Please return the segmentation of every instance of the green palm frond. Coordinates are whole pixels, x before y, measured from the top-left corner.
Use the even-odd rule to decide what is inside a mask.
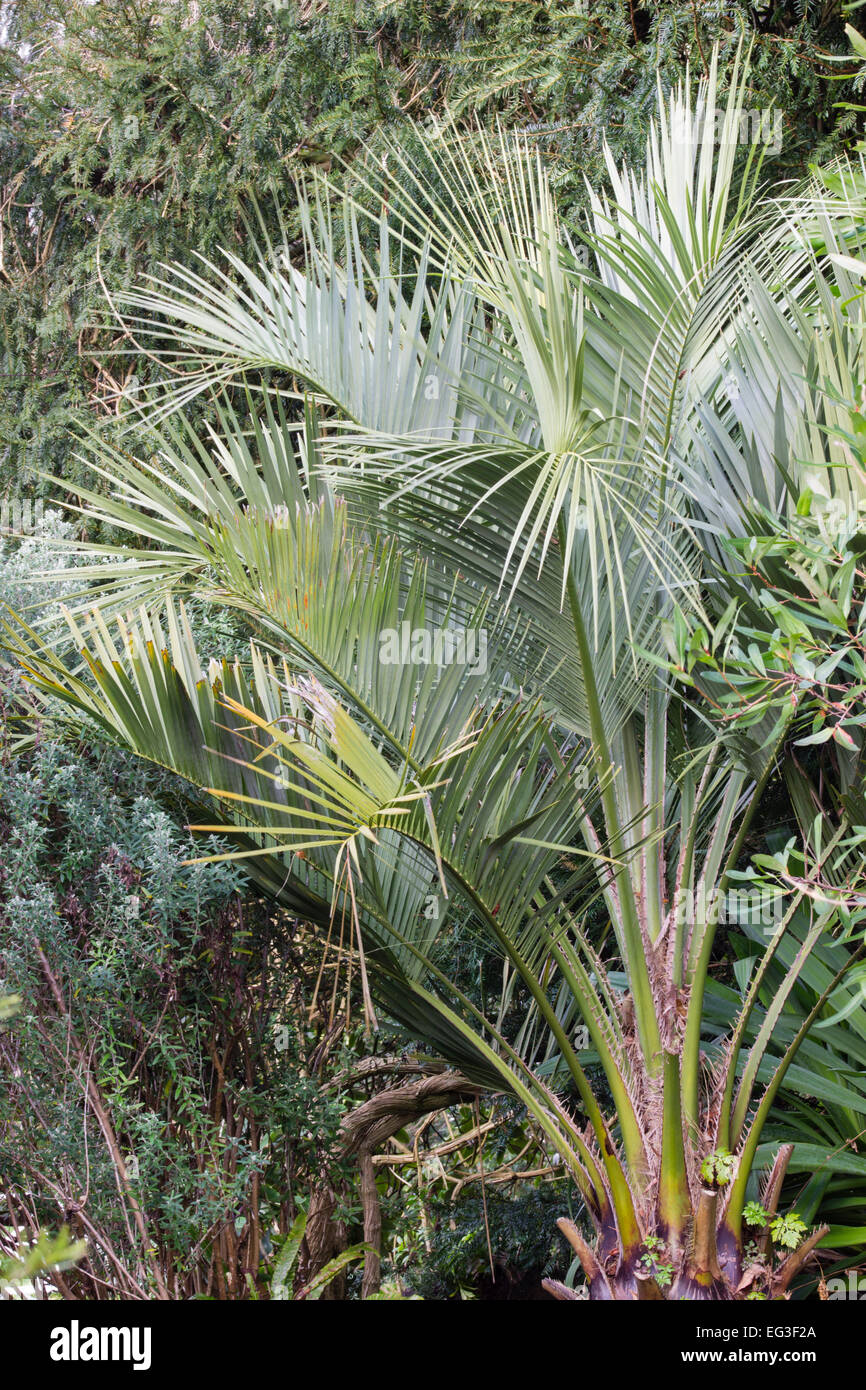
[[[464,369],[469,327],[478,318],[473,295],[463,282],[449,276],[432,276],[423,250],[419,263],[405,268],[399,247],[394,252],[388,220],[382,219],[378,263],[372,267],[361,250],[356,211],[344,202],[338,239],[329,203],[315,189],[312,198],[297,190],[305,253],[303,270],[292,264],[286,247],[275,248],[268,239],[259,247],[251,236],[252,264],[226,251],[227,270],[204,261],[202,274],[176,264],[164,267],[164,278],[150,277],[147,289],[128,291],[119,302],[138,312],[129,318],[173,364],[175,376],[158,389],[147,415],[154,422],[197,396],[252,372],[273,369],[303,380],[314,394],[337,407],[343,418],[392,433],[416,427],[451,429],[457,407],[453,390],[434,395],[428,389],[429,378],[456,382]],[[336,239],[345,249],[344,264],[338,264],[333,250]],[[404,297],[404,282],[411,276],[416,283],[412,297]]]
[[[270,892],[324,925],[350,903],[364,969],[397,1018],[417,1023],[420,1009],[443,1051],[499,1087],[510,1086],[534,1104],[536,1114],[570,1162],[586,1147],[567,1124],[568,1142],[550,1118],[551,1097],[496,1031],[453,987],[429,959],[433,933],[421,910],[433,884],[460,896],[480,926],[520,967],[543,1009],[545,1000],[523,955],[538,934],[529,918],[540,889],[559,858],[556,845],[574,829],[574,801],[567,776],[549,764],[549,729],[534,711],[517,706],[480,718],[418,770],[392,761],[317,682],[299,682],[253,648],[249,679],[238,664],[212,663],[206,675],[200,668],[185,615],[167,607],[164,624],[143,610],[134,622],[118,621],[118,642],[98,615],[73,629],[92,679],[84,682],[49,653],[33,633],[8,630],[8,643],[41,691],[67,700],[140,755],[179,772],[218,807],[220,833],[238,834],[241,844],[235,853]],[[539,835],[539,846],[511,856],[505,850],[529,827]],[[395,835],[413,845],[410,860],[395,857]],[[571,1063],[583,1082],[587,1104],[591,1093],[574,1056]],[[460,1011],[444,1001],[450,991]],[[397,891],[401,910],[390,912]]]

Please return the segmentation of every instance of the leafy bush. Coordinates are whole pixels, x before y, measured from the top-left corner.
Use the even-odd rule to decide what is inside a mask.
[[[417,1249],[415,1262],[399,1271],[401,1282],[425,1299],[442,1300],[478,1296],[479,1290],[486,1298],[539,1297],[542,1277],[565,1278],[569,1262],[553,1224],[562,1211],[563,1195],[559,1184],[541,1186],[523,1185],[508,1195],[489,1189],[486,1199],[486,1210],[480,1194],[465,1192],[454,1204],[447,1198],[432,1198],[427,1204],[430,1250]],[[495,1278],[491,1278],[490,1251],[493,1255]],[[490,1247],[486,1238],[489,1225]]]
[[[88,1239],[88,1258],[57,1280],[80,1294],[104,1278],[127,1298],[173,1290],[175,1297],[230,1288],[239,1297],[285,1224],[311,1173],[325,1166],[342,1107],[323,1093],[304,1060],[315,1026],[305,1034],[286,1002],[293,974],[284,949],[261,974],[272,950],[273,922],[238,895],[243,882],[234,866],[185,863],[199,849],[161,808],[142,769],[114,752],[39,742],[26,759],[0,765],[0,991],[19,996],[19,1010],[1,1026],[0,1170],[22,1234],[68,1222],[74,1236]]]

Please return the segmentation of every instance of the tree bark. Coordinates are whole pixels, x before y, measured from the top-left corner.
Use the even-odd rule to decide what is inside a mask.
[[[364,1226],[364,1241],[374,1247],[374,1253],[367,1254],[362,1285],[362,1299],[379,1291],[381,1262],[381,1212],[372,1154],[389,1138],[414,1120],[436,1111],[475,1100],[486,1088],[471,1081],[462,1074],[432,1063],[415,1065],[415,1072],[424,1071],[422,1076],[376,1094],[347,1114],[341,1124],[342,1158],[356,1160],[359,1170]],[[304,1279],[311,1278],[348,1245],[347,1233],[332,1220],[337,1195],[329,1183],[323,1183],[312,1192],[306,1242],[308,1269]],[[326,1289],[321,1297],[327,1298],[330,1291]]]

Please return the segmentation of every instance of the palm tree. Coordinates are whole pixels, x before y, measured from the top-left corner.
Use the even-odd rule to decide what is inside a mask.
[[[814,894],[845,852],[845,822],[835,825],[800,884],[792,885],[735,1019],[721,1036],[707,1027],[706,986],[725,900],[764,793],[785,752],[786,720],[725,724],[668,684],[664,641],[719,642],[733,619],[719,562],[725,537],[750,534],[752,498],[777,513],[796,506],[803,487],[831,496],[863,486],[833,458],[802,466],[818,422],[811,380],[851,375],[861,340],[854,256],[863,249],[862,201],[852,174],[771,203],[759,196],[759,150],[738,170],[746,80],[735,71],[719,126],[716,60],[693,108],[687,86],[660,100],[643,172],[610,167],[611,198],[591,194],[589,224],[571,238],[560,224],[542,161],[503,135],[436,136],[424,169],[395,147],[336,205],[320,185],[300,197],[304,266],[270,244],[199,273],[179,266],[127,300],[132,334],[152,333],[172,361],[164,398],[142,416],[139,455],[88,436],[84,452],[101,487],[80,491],[83,514],[136,538],[132,545],[104,544],[74,574],[91,582],[68,619],[85,667],[72,670],[21,624],[7,639],[34,681],[142,755],[181,774],[216,811],[206,829],[237,834],[238,856],[265,891],[315,923],[361,978],[369,1019],[382,1007],[476,1083],[517,1097],[572,1174],[588,1224],[559,1223],[578,1255],[593,1299],[782,1297],[825,1230],[821,1227],[776,1263],[745,1259],[761,1134],[796,1052],[858,953],[850,953],[780,1051],[773,1030],[810,954],[839,915],[833,899],[816,912]],[[448,972],[447,939],[455,906],[502,960],[507,990],[527,1000],[519,1032],[477,1007]],[[254,639],[245,658],[204,661],[181,599],[186,592],[234,609]],[[177,412],[199,392],[214,392],[214,423],[202,438]],[[780,1148],[762,1190],[765,1218],[774,1216],[790,1148]],[[752,1027],[764,979],[784,961],[773,1007]],[[378,257],[367,253],[361,233],[365,207],[377,206]],[[805,910],[809,925],[790,962],[779,947]],[[593,939],[587,913],[600,902],[611,930]],[[306,392],[302,422],[286,418],[295,382]]]

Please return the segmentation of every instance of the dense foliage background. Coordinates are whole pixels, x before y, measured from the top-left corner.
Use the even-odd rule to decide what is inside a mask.
[[[247,4],[17,0],[5,7],[0,69],[0,497],[72,497],[79,474],[73,441],[85,420],[111,431],[155,369],[113,310],[113,296],[166,263],[245,247],[249,218],[274,228],[277,209],[296,233],[294,179],[315,164],[343,185],[383,131],[416,122],[492,123],[539,145],[568,221],[585,205],[586,183],[603,184],[602,131],[616,154],[641,152],[657,88],[704,72],[713,42],[727,63],[740,43],[753,44],[752,105],[781,112],[783,139],[769,166],[775,183],[851,144],[858,131],[859,60],[851,56],[840,4],[588,0],[536,5],[533,0],[253,1]],[[73,1296],[102,1297],[108,1285],[138,1297],[145,1279],[162,1280],[175,1296],[267,1296],[259,1270],[299,1212],[323,1210],[360,1241],[367,1212],[347,1118],[430,1060],[386,1021],[376,1038],[364,1033],[356,981],[346,985],[320,943],[287,918],[274,918],[235,868],[189,866],[193,812],[177,782],[93,741],[69,740],[58,710],[24,740],[11,708],[20,691],[8,669],[0,669],[4,721],[0,757],[0,985],[19,998],[0,1042],[0,1166],[9,1195],[7,1234],[60,1224],[94,1242],[89,1259],[59,1277]],[[394,1130],[395,1169],[373,1174],[383,1226],[386,1277],[424,1298],[529,1297],[542,1274],[565,1275],[568,1263],[551,1231],[562,1204],[560,1175],[523,1114],[463,1096],[446,1117],[417,1114]],[[73,517],[51,511],[28,542],[3,546],[0,600],[55,603],[71,586],[41,573],[40,534],[69,534]],[[456,923],[449,945],[463,988],[480,1001],[502,986],[497,970]],[[361,1278],[350,1270],[339,1290],[357,1295]],[[118,1186],[118,1154],[136,1160]],[[841,1117],[840,1144],[852,1141],[850,1115]],[[729,960],[719,970],[734,989]]]

